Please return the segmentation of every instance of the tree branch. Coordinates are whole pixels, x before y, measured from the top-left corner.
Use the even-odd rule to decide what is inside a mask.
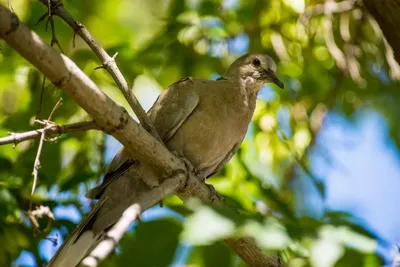
[[[51,81],[73,99],[92,116],[99,128],[112,135],[123,144],[129,154],[139,160],[152,163],[156,171],[160,173],[159,178],[163,183],[168,183],[173,190],[169,191],[164,187],[155,187],[163,197],[178,191],[180,197],[196,197],[204,201],[218,201],[216,195],[205,184],[201,182],[191,173],[187,171],[183,162],[171,153],[136,122],[131,118],[124,108],[118,105],[106,95],[67,57],[60,54],[42,41],[38,35],[28,29],[24,24],[20,23],[17,17],[7,9],[0,5],[0,36],[12,47],[37,68]],[[272,262],[270,258],[263,254],[261,249],[255,250],[256,244],[250,239],[246,239],[246,243],[243,239],[231,240],[237,245],[231,246],[239,255],[244,256],[243,260],[250,266],[281,266],[276,262]],[[160,200],[148,193],[140,197],[143,201],[138,203],[143,211]],[[257,258],[262,260],[263,265],[258,265],[254,260],[254,253],[257,253]],[[142,177],[145,183],[146,177]]]
[[[38,177],[38,171],[40,167],[40,158],[45,139],[47,131],[48,126],[49,126],[54,115],[56,110],[62,105],[62,98],[60,98],[60,99],[53,108],[48,118],[48,120],[44,122],[44,129],[43,129],[41,134],[37,152],[35,159],[32,173],[33,179],[33,183],[31,193],[31,195],[33,195],[35,191]],[[30,211],[32,208],[32,199],[30,202]]]
[[[124,108],[114,102],[97,87],[92,80],[79,69],[74,62],[67,57],[59,53],[42,41],[38,35],[28,29],[24,24],[20,23],[17,17],[1,5],[0,12],[0,36],[12,47],[36,67],[56,86],[65,92],[93,117],[100,129],[112,135],[123,144],[137,159],[152,162],[150,159],[159,159],[153,162],[155,167],[165,172],[170,175],[178,170],[186,171],[183,163],[166,149],[163,145],[158,142],[145,130],[135,121],[132,119]]]
[[[103,260],[112,253],[125,233],[133,222],[139,219],[142,211],[163,200],[168,195],[176,193],[179,189],[176,183],[171,179],[166,179],[160,186],[153,189],[142,197],[135,203],[126,209],[121,217],[118,221],[107,233],[103,240],[93,248],[87,257],[83,259],[80,266],[89,267],[95,267]],[[257,246],[253,239],[246,237],[240,238],[230,238],[223,241],[250,266],[259,267],[283,267],[284,265],[279,256],[271,256],[265,255],[263,251]],[[195,196],[200,198],[203,202],[210,202],[211,199],[215,203],[222,203],[220,199],[214,197],[208,193],[197,189],[205,184],[196,179],[189,179],[184,192],[177,193],[182,200],[192,196],[195,190]]]
[[[81,131],[94,130],[92,129],[98,130],[99,128],[94,121],[89,121],[87,122],[83,122],[73,123],[65,125],[50,125],[46,128],[46,132],[47,136],[56,134],[58,135],[75,132]],[[0,145],[10,144],[14,144],[14,147],[21,142],[32,139],[38,139],[41,135],[45,128],[40,129],[29,131],[21,133],[8,133],[11,135],[7,137],[0,138]]]
[[[112,253],[125,233],[133,222],[139,219],[142,211],[152,206],[153,204],[161,201],[168,195],[174,194],[179,188],[178,184],[171,179],[167,179],[158,187],[154,188],[149,192],[141,197],[137,202],[128,207],[115,225],[107,232],[105,236],[91,251],[81,262],[81,266],[90,267],[95,267],[103,260]]]
[[[90,267],[95,267],[110,254],[113,252],[116,246],[122,238],[124,234],[128,229],[131,224],[135,221],[140,218],[141,210],[141,206],[136,203],[126,209],[119,220],[106,234],[103,240],[93,249],[89,255],[82,260],[81,266]]]
[[[251,261],[245,261],[249,266],[260,267],[284,267],[285,265],[280,256],[276,255],[265,255],[261,249],[255,244],[254,240],[248,237],[241,237],[243,238],[236,239],[232,238],[224,240],[225,244],[243,259],[251,259]]]
[[[71,14],[67,11],[59,0],[39,0],[41,2],[47,6],[50,1],[53,15],[59,16],[61,18],[68,24],[69,24],[76,34],[77,34],[84,40],[97,56],[103,64],[100,66],[108,71],[118,86],[142,125],[153,136],[160,141],[158,134],[151,122],[147,116],[146,113],[133,93],[126,80],[117,66],[115,60],[115,56],[111,57],[108,54],[98,42],[90,33],[83,24],[74,19]]]

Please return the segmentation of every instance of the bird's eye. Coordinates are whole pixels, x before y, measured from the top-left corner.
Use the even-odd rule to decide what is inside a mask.
[[[253,59],[252,64],[254,67],[260,67],[261,63],[259,59],[258,58],[254,58],[256,59]]]

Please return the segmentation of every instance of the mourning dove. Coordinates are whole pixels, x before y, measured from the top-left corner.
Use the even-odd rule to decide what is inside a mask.
[[[148,115],[168,149],[180,157],[188,160],[196,171],[197,175],[204,180],[220,170],[231,158],[243,140],[255,109],[257,94],[267,81],[283,88],[283,84],[275,75],[276,64],[269,56],[261,54],[247,54],[239,58],[229,67],[224,76],[214,81],[190,78],[183,79],[173,84],[159,96],[152,108],[148,111]],[[149,191],[152,187],[157,185],[158,180],[155,173],[151,169],[151,165],[129,158],[127,152],[122,148],[111,162],[102,184],[96,187],[88,193],[89,197],[99,199],[98,203],[58,251],[48,266],[67,267],[76,266],[105,233],[120,217],[125,209],[131,205],[141,195]]]

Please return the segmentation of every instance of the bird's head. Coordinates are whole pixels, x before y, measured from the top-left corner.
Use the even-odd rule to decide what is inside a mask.
[[[261,54],[247,54],[242,56],[235,60],[226,72],[224,76],[226,78],[238,81],[237,80],[247,88],[254,92],[258,92],[262,88],[265,83],[272,83],[276,84],[279,88],[284,88],[284,84],[276,77],[275,73],[276,69],[276,65],[273,59],[267,55]]]

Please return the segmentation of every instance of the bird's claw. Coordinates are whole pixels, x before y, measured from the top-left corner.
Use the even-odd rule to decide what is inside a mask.
[[[191,173],[196,176],[200,175],[196,168],[194,168],[191,162],[185,157],[181,155],[175,151],[171,151],[172,153],[173,154],[181,160],[182,160],[185,165],[185,167],[187,171],[187,175],[185,183],[183,187],[184,188],[186,187],[189,176]]]
[[[195,167],[194,169],[192,164],[187,158],[182,156],[175,151],[172,151],[173,154],[184,162],[185,166],[187,170],[187,175],[185,183],[183,187],[184,189],[187,185],[187,182],[189,178],[190,173],[194,174],[197,178],[207,186],[209,190],[210,198],[212,203],[217,202],[223,202],[224,200],[223,196],[220,195],[215,189],[213,185],[205,183],[207,177],[202,177]]]

